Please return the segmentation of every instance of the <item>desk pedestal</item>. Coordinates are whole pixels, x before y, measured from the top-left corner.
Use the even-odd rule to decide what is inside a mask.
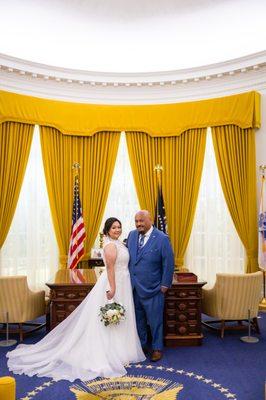
[[[179,283],[174,281],[172,287],[167,291],[165,299],[164,322],[164,338],[166,347],[187,346],[193,346],[201,344],[203,336],[201,330],[201,309],[202,287],[206,282]]]

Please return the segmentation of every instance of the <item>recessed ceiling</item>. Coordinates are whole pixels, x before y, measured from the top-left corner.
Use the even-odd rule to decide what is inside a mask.
[[[220,62],[265,50],[266,36],[266,0],[258,0],[116,0],[0,0],[0,53],[32,61],[60,67],[106,72],[149,72],[175,70]]]

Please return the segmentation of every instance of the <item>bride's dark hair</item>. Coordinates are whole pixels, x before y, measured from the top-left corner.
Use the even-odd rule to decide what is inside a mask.
[[[111,217],[109,218],[105,221],[105,222],[103,230],[103,234],[106,235],[107,235],[111,228],[114,222],[118,222],[120,225],[121,228],[122,226],[122,225],[120,221],[116,218],[115,217]]]

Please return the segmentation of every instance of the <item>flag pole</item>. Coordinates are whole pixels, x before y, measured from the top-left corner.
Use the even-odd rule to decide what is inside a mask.
[[[266,275],[265,265],[263,266],[259,265],[259,266],[263,273],[263,297],[259,305],[259,309],[262,311],[266,311],[266,278],[265,273]],[[261,178],[261,202],[266,201],[266,199],[263,198],[264,188],[265,183],[266,185],[266,165],[260,165],[259,170],[260,168]],[[264,211],[264,207],[266,207],[262,204],[261,203],[261,208],[263,208],[259,211]],[[261,252],[264,249],[260,249]],[[259,245],[260,247],[260,242]]]
[[[161,174],[163,170],[163,169],[162,165],[158,164],[155,165],[154,171],[156,172],[157,180],[157,194],[161,189]],[[157,200],[156,204],[156,208],[157,208],[156,212],[157,220],[157,228],[159,224],[159,205]],[[157,196],[158,198],[158,195]]]
[[[74,187],[79,188],[79,174],[80,164],[78,162],[74,162],[72,166],[72,170],[74,171]],[[78,216],[78,205],[76,202],[75,213],[75,219],[77,222]],[[75,237],[75,243],[77,246],[77,237]],[[78,253],[76,256],[76,260],[78,261]],[[75,200],[77,203],[77,196],[75,196]],[[79,192],[78,195],[79,197]]]
[[[77,178],[75,177],[79,178],[79,176],[80,164],[78,162],[74,162],[72,166],[72,170],[74,170],[74,177]]]
[[[74,162],[72,166],[72,170],[74,170],[74,187],[75,185],[78,189],[79,187],[79,176],[80,164],[78,162]],[[78,213],[78,208],[76,203],[75,211],[76,215],[76,221],[78,217],[77,215]],[[79,197],[79,192],[78,195]],[[77,242],[77,237],[76,240]],[[77,197],[76,198],[77,200]]]

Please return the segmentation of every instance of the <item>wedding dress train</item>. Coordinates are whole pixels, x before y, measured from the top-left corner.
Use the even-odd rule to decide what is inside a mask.
[[[107,303],[106,292],[108,285],[107,271],[102,273],[93,289],[76,309],[70,315],[39,342],[32,345],[18,345],[16,349],[7,353],[8,361],[8,368],[16,374],[25,374],[29,376],[50,377],[56,380],[65,379],[71,381],[76,379],[89,380],[99,377],[118,377],[126,374],[125,364],[140,362],[145,359],[137,333],[133,300],[128,265],[129,256],[127,248],[118,240],[111,240],[115,245],[117,249],[117,257],[115,265],[115,274],[116,286],[115,301],[122,304],[126,311],[126,318],[117,325],[105,326],[100,320],[100,307]]]

